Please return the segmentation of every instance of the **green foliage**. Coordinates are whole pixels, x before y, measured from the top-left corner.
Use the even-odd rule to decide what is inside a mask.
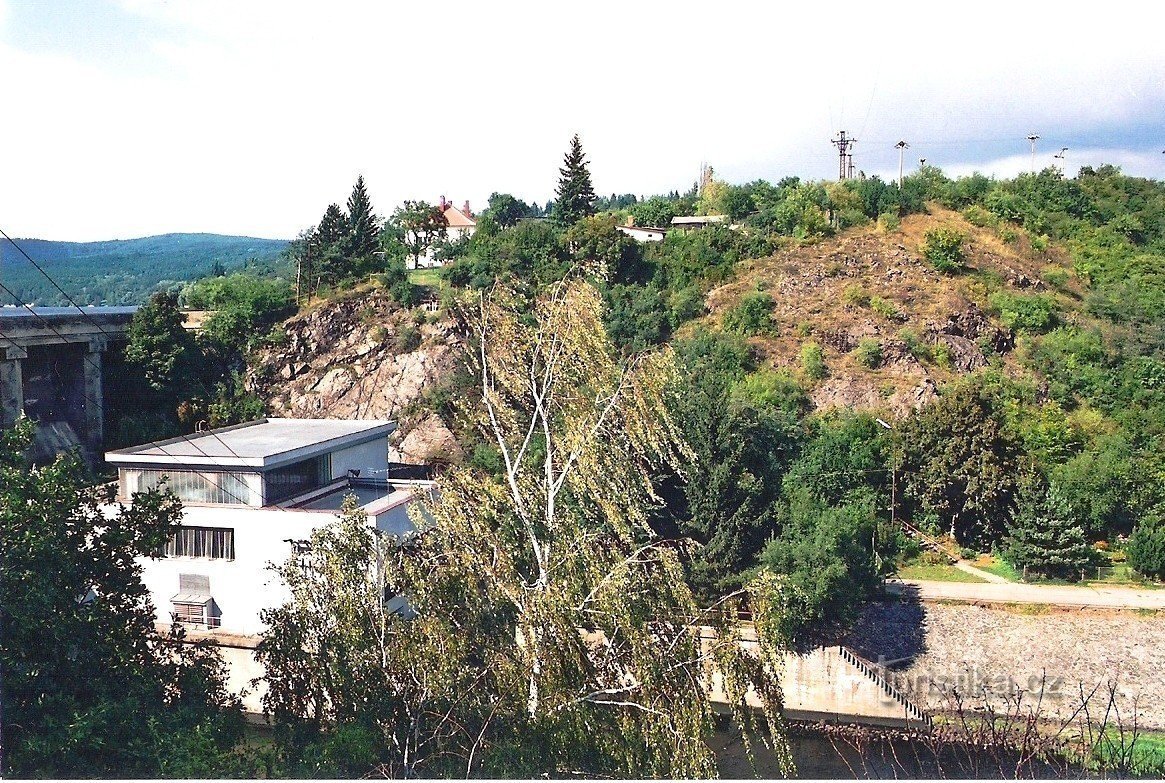
[[[193,339],[183,326],[184,317],[178,309],[178,300],[174,294],[158,293],[152,296],[149,302],[135,312],[128,331],[128,342],[124,354],[129,368],[138,374],[153,398],[152,403],[155,407],[173,407],[188,388],[194,368],[196,350]]]
[[[725,312],[723,319],[724,328],[728,331],[747,336],[770,334],[775,333],[776,325],[771,315],[775,302],[769,294],[762,292],[753,292],[742,298],[739,304]]]
[[[517,224],[522,219],[536,216],[530,205],[508,193],[500,194],[495,192],[489,196],[487,209],[483,212],[482,217],[490,219],[500,228],[507,228]]]
[[[348,232],[345,253],[357,267],[369,264],[373,255],[379,245],[379,219],[374,213],[362,175],[359,175],[347,202]]]
[[[1142,520],[1133,531],[1126,547],[1129,564],[1139,572],[1158,580],[1165,579],[1165,523],[1160,516],[1151,516]]]
[[[564,158],[564,166],[559,170],[560,176],[555,195],[554,215],[557,221],[564,226],[571,225],[581,218],[594,214],[595,195],[579,137],[576,133],[571,140],[569,149]]]
[[[444,242],[447,236],[447,219],[440,207],[421,201],[406,200],[390,217],[389,224],[393,230],[393,235],[404,248],[411,262],[411,267],[416,268],[422,258],[437,246]]]
[[[760,557],[761,566],[787,578],[786,609],[781,615],[785,623],[784,633],[798,642],[807,642],[820,633],[845,629],[857,616],[863,603],[876,589],[880,581],[872,547],[875,528],[874,514],[868,505],[855,503],[832,507],[813,498],[807,491],[797,491],[790,499],[781,536],[767,544]]]
[[[287,245],[286,241],[206,234],[168,234],[138,239],[78,243],[28,239],[18,240],[19,246],[50,272],[54,281],[80,305],[127,305],[144,304],[152,293],[171,290],[185,281],[200,277],[216,269],[238,270],[246,266],[277,264]],[[67,306],[66,298],[6,240],[0,237],[0,253],[4,260],[4,284],[23,302],[41,305]],[[0,305],[16,303],[0,300]]]
[[[954,229],[943,227],[926,231],[923,253],[932,264],[936,270],[945,273],[951,273],[960,270],[964,256],[962,245],[965,240],[964,235]]]
[[[295,312],[295,306],[290,282],[281,278],[266,278],[244,273],[237,273],[224,277],[205,278],[186,285],[181,295],[184,305],[189,308],[215,311],[203,324],[200,340],[212,350],[224,357],[239,355],[257,344],[259,337],[267,333],[274,324]]]
[[[397,334],[395,342],[395,350],[399,353],[407,353],[415,350],[420,347],[422,340],[422,336],[420,330],[412,324],[403,326]]]
[[[801,369],[807,379],[811,381],[821,380],[828,376],[828,369],[825,363],[823,349],[818,343],[810,341],[803,344],[800,350]]]
[[[948,523],[951,534],[961,543],[989,542],[997,539],[1010,517],[1020,454],[1016,436],[1007,428],[998,397],[977,379],[956,385],[900,426],[903,452],[901,466],[907,489],[908,503],[914,511],[931,513]]]
[[[1054,487],[1050,489],[1039,474],[1029,474],[1020,483],[1016,498],[1016,512],[1008,527],[1008,533],[1005,543],[1005,557],[1015,568],[1048,577],[1078,580],[1093,563],[1095,553],[1088,544],[1082,529],[1072,518],[1066,506],[1060,499]]]
[[[1058,312],[1059,308],[1055,299],[1051,296],[1038,294],[1024,295],[998,291],[990,295],[990,305],[1005,325],[1014,330],[1044,333],[1057,326],[1059,321]]]
[[[854,352],[854,356],[857,362],[862,366],[868,369],[876,369],[882,365],[883,359],[883,351],[881,343],[877,339],[871,338],[863,338]]]
[[[166,754],[179,746],[195,754],[183,770],[199,770],[208,777],[253,773],[238,768],[228,755],[241,737],[243,722],[238,700],[226,693],[224,665],[212,648],[183,644],[180,630],[165,638],[154,633],[154,611],[135,559],[158,553],[181,518],[181,505],[172,495],[145,493],[107,519],[100,505],[109,501],[101,490],[86,487],[79,463],[66,456],[45,467],[32,468],[21,456],[31,439],[32,425],[26,420],[0,434],[0,590],[5,598],[0,613],[0,667],[3,671],[4,739],[3,775],[18,777],[150,777],[177,771]],[[203,740],[194,747],[188,740],[193,735]]]

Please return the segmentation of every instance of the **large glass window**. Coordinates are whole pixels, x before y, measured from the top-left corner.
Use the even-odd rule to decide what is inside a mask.
[[[269,471],[264,476],[266,486],[265,501],[267,505],[273,504],[320,487],[330,481],[330,454],[301,461]]]
[[[247,475],[227,472],[175,470],[128,470],[126,488],[129,493],[143,492],[158,488],[164,476],[167,480],[164,486],[184,502],[215,504],[232,504],[259,505],[259,499],[247,479]]]
[[[171,538],[165,547],[165,555],[169,557],[190,557],[235,560],[235,550],[233,536],[233,529],[190,526],[182,526]]]

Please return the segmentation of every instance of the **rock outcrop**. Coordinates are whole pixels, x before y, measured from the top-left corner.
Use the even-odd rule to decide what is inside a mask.
[[[285,342],[262,351],[250,370],[247,386],[265,400],[272,415],[304,418],[393,419],[401,425],[392,440],[398,450],[394,457],[406,462],[426,462],[456,455],[457,446],[451,434],[438,417],[418,408],[417,402],[456,366],[464,344],[451,321],[419,322],[415,311],[402,310],[388,295],[374,291],[329,302],[284,322]]]

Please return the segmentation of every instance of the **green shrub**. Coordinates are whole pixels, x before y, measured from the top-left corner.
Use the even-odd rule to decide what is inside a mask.
[[[892,213],[883,213],[878,216],[877,225],[878,230],[882,233],[891,233],[899,229],[901,221],[898,216]]]
[[[951,228],[943,227],[926,231],[923,252],[926,257],[938,271],[945,273],[953,273],[960,268],[964,257],[963,244],[965,238],[963,234]]]
[[[420,330],[414,325],[406,325],[397,333],[395,345],[396,350],[401,353],[406,353],[414,351],[421,346],[422,336]]]
[[[981,227],[990,227],[998,225],[999,221],[998,217],[982,207],[976,204],[972,204],[964,209],[962,212],[963,217],[974,226]]]
[[[1000,320],[1011,329],[1041,333],[1046,332],[1058,325],[1059,321],[1057,313],[1058,307],[1056,301],[1050,296],[1036,294],[1032,295],[1020,295],[999,291],[989,296],[989,302],[992,309],[999,314]]]
[[[748,336],[762,334],[773,334],[776,330],[776,325],[771,316],[771,312],[775,303],[769,293],[757,292],[748,295],[741,300],[740,304],[726,312],[724,316],[724,327],[728,331]]]
[[[933,358],[936,365],[944,369],[951,369],[953,362],[949,347],[946,343],[939,342],[934,346],[933,353]]]
[[[897,306],[892,302],[880,297],[875,296],[870,298],[869,303],[870,308],[875,312],[890,320],[896,319],[899,314]]]
[[[1126,549],[1129,564],[1140,573],[1158,579],[1165,579],[1165,521],[1158,518],[1144,518],[1135,528],[1128,542]]]
[[[1066,269],[1057,265],[1050,265],[1043,268],[1042,272],[1043,280],[1049,285],[1058,290],[1062,291],[1066,288],[1072,274]]]
[[[857,284],[848,285],[843,291],[842,296],[843,302],[864,308],[870,306],[871,297],[869,293],[861,286]]]
[[[1048,235],[1044,234],[1036,234],[1029,232],[1028,235],[1032,249],[1037,252],[1046,252],[1049,246],[1050,239]]]
[[[922,341],[915,331],[908,328],[903,328],[898,333],[898,337],[904,344],[908,353],[920,362],[930,362],[934,359],[932,350],[929,345]]]
[[[883,351],[880,342],[872,338],[865,338],[860,341],[859,345],[854,353],[855,357],[859,364],[869,369],[875,369],[881,366],[883,359]]]
[[[1015,242],[1018,238],[1018,233],[1015,228],[1009,225],[1004,225],[999,228],[998,233],[1000,239],[1004,242],[1010,244]]]
[[[812,380],[821,380],[829,374],[824,359],[823,348],[815,342],[807,342],[802,345],[800,352],[801,368],[806,378]]]

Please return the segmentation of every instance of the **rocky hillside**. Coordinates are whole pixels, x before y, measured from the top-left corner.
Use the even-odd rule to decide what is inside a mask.
[[[457,447],[451,434],[436,416],[427,411],[420,400],[451,372],[461,355],[462,342],[451,321],[439,319],[420,310],[403,310],[382,290],[355,291],[339,299],[327,301],[288,320],[283,326],[287,338],[277,346],[263,350],[252,364],[247,386],[267,401],[271,415],[306,418],[395,419],[401,424],[393,442],[401,462],[437,462],[456,455]]]
[[[1041,279],[1046,269],[1055,269],[1063,279],[1067,262],[1055,249],[1037,253],[1021,238],[1007,242],[991,231],[974,227],[957,213],[933,207],[930,215],[911,215],[893,232],[861,227],[819,244],[787,249],[770,258],[743,262],[734,281],[709,293],[709,315],[703,321],[723,324],[725,315],[756,291],[772,296],[774,327],[749,339],[772,368],[788,368],[804,380],[816,408],[888,409],[899,413],[920,406],[933,397],[938,383],[996,361],[1008,372],[1021,372],[1013,356],[1015,336],[993,313],[989,295],[1001,291],[1019,294],[1050,293],[1069,301],[1075,298],[1074,281],[1063,284],[1058,295]],[[953,228],[964,235],[964,269],[957,275],[939,273],[924,255],[925,232],[938,227]],[[808,342],[820,347],[826,369],[815,379],[805,374],[801,352]]]

